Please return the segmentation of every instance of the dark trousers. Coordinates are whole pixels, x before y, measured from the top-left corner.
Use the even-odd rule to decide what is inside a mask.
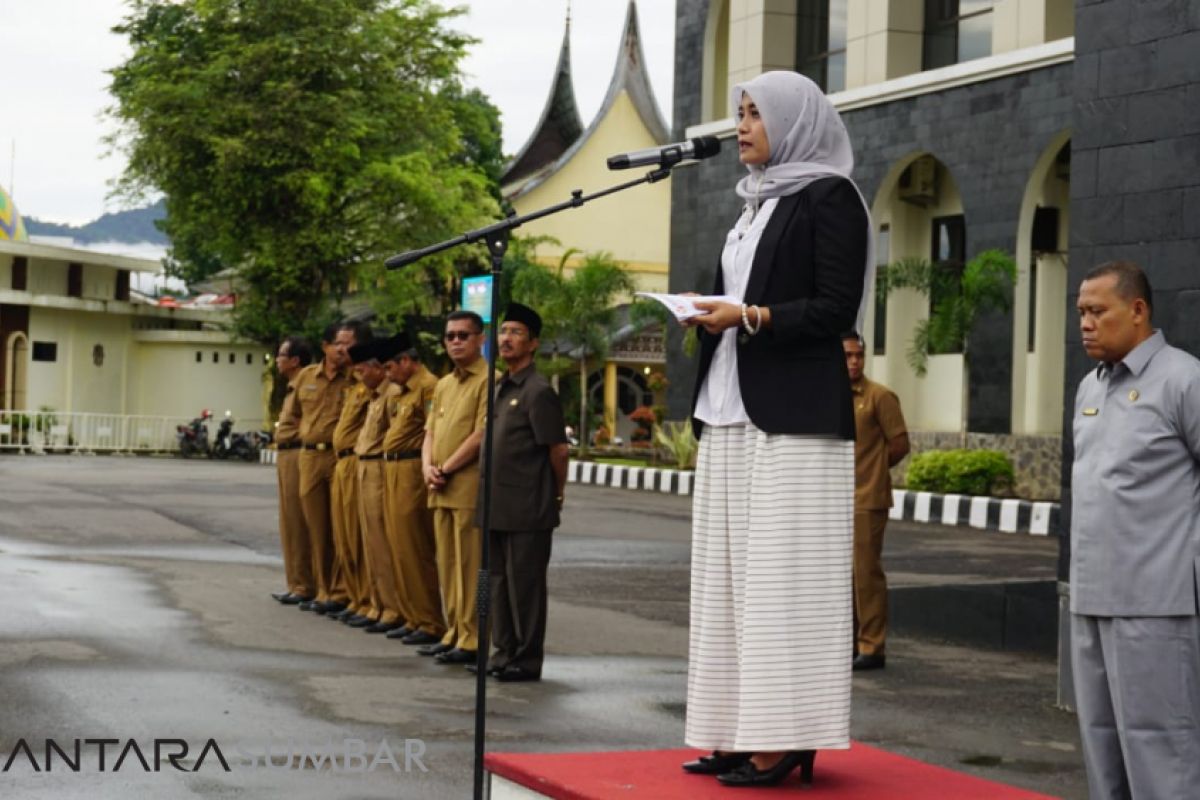
[[[493,605],[491,630],[495,649],[489,667],[516,666],[540,676],[542,670],[547,614],[547,570],[551,552],[552,535],[550,530],[536,531],[494,531],[490,531],[490,591]]]

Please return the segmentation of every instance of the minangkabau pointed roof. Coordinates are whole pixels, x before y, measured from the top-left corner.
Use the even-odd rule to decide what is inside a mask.
[[[622,92],[627,93],[645,127],[658,144],[666,144],[669,139],[669,127],[663,118],[653,92],[643,54],[635,0],[630,0],[616,65],[607,92],[599,110],[590,125],[553,162],[523,174],[532,176],[509,196],[510,200],[527,193],[565,165],[593,134],[610,112]],[[516,184],[516,172],[511,170],[501,180],[502,186]]]
[[[570,19],[568,14],[565,31],[553,83],[540,119],[533,132],[523,147],[506,168],[501,180],[502,185],[514,182],[557,160],[580,136],[583,131],[583,125],[578,110],[573,88],[570,57]]]

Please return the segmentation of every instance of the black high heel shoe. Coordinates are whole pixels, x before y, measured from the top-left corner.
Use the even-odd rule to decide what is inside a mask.
[[[701,757],[693,761],[682,763],[682,769],[690,774],[718,775],[732,771],[749,762],[750,754],[744,753],[728,753],[722,754],[715,751],[710,755]]]
[[[732,787],[744,787],[749,788],[775,786],[787,778],[796,767],[801,767],[801,784],[806,785],[812,784],[816,751],[812,750],[789,751],[773,766],[765,770],[759,770],[750,759],[733,771],[718,775],[718,780],[724,785]]]

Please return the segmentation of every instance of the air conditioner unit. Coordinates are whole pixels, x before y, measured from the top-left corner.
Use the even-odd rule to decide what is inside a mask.
[[[932,156],[922,156],[909,165],[900,176],[898,188],[898,194],[900,199],[913,204],[923,206],[930,206],[936,204],[937,200],[938,179],[937,160]]]

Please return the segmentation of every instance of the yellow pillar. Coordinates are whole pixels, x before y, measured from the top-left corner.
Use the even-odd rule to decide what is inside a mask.
[[[617,366],[615,362],[608,361],[605,366],[604,389],[604,421],[609,435],[615,437],[616,433],[617,398]]]

